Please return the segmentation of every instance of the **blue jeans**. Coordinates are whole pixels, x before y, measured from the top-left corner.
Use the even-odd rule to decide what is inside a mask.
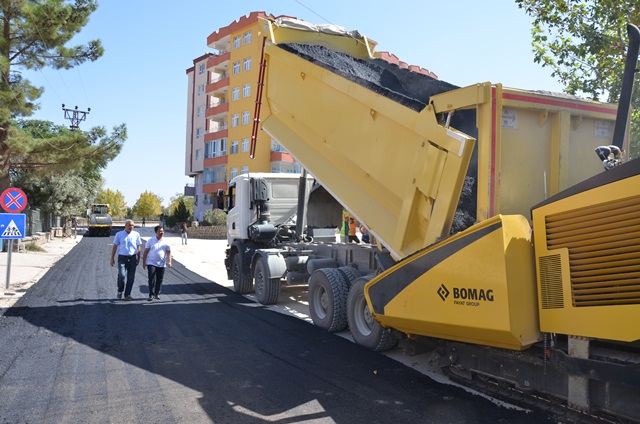
[[[182,232],[182,244],[187,244],[188,236],[186,231],[184,232]]]
[[[124,297],[128,297],[131,293],[134,281],[137,264],[136,255],[128,256],[118,255],[118,276],[117,278],[118,292],[124,291]],[[126,281],[126,287],[125,284],[125,279]]]

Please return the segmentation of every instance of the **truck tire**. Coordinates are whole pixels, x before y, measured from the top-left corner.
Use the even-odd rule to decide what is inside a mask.
[[[360,277],[360,272],[359,274],[358,270],[351,266],[345,266],[343,267],[339,267],[338,270],[339,272],[343,273],[344,278],[347,280],[348,286],[348,287],[352,287],[351,286],[356,279]]]
[[[280,290],[281,282],[280,278],[271,278],[270,270],[264,258],[259,258],[256,263],[254,276],[255,284],[255,294],[257,299],[261,304],[266,305],[275,304],[278,299]]]
[[[315,271],[311,276],[309,280],[308,298],[310,315],[315,325],[329,332],[335,332],[344,330],[347,326],[347,298],[349,290],[349,284],[344,274],[335,268],[323,268]]]
[[[242,268],[241,259],[239,254],[234,254],[232,261],[232,272],[234,291],[240,294],[246,294],[251,292],[253,288],[253,282],[251,278],[247,278],[244,274]]]
[[[398,342],[397,338],[391,330],[383,328],[373,317],[366,302],[364,294],[364,286],[373,278],[370,276],[366,276],[356,279],[350,289],[347,302],[347,314],[349,329],[354,340],[357,344],[378,352],[388,350],[394,347]]]

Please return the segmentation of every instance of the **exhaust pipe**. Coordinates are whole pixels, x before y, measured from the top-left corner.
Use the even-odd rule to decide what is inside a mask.
[[[637,26],[631,24],[627,24],[627,29],[629,40],[627,55],[623,77],[620,98],[617,113],[612,143],[623,151],[623,146],[631,104],[635,74],[638,71],[637,64],[640,46],[640,31]]]

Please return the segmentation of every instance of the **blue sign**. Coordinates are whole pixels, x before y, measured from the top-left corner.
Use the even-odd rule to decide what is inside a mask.
[[[0,213],[0,239],[21,239],[25,238],[26,219],[26,215],[22,214]]]

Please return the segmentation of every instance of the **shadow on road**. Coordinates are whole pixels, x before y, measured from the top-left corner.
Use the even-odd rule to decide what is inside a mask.
[[[84,270],[73,272],[88,250],[105,262],[105,247],[93,248],[94,239],[85,239],[56,265],[4,316],[1,355],[14,359],[0,362],[0,382],[8,410],[19,397],[38,392],[29,399],[30,415],[17,412],[7,417],[21,422],[28,418],[49,417],[86,418],[88,408],[103,417],[124,414],[134,422],[203,422],[202,412],[206,413],[209,421],[218,423],[299,422],[303,421],[349,423],[419,422],[424,423],[545,423],[547,417],[497,407],[486,400],[454,387],[442,385],[387,357],[367,350],[298,319],[272,311],[192,272],[175,262],[175,270],[167,271],[160,301],[147,301],[146,272],[138,268],[134,301],[115,301],[115,269],[90,262],[83,265]],[[11,349],[6,346],[7,338],[14,340]],[[55,392],[64,389],[77,395]]]

